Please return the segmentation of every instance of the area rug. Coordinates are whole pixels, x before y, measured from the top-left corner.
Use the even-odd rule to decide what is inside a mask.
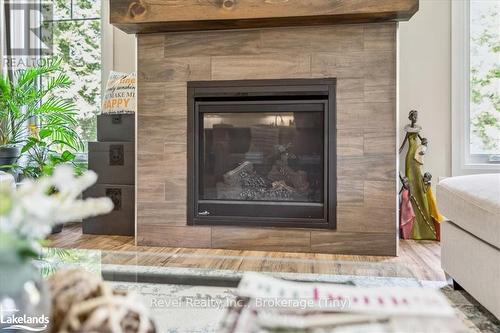
[[[134,290],[151,310],[159,331],[172,333],[189,332],[197,332],[201,333],[216,332],[218,324],[225,314],[226,309],[235,299],[234,292],[236,288],[232,287],[202,286],[167,284],[119,282],[111,282],[117,289]],[[500,322],[495,317],[464,291],[457,291],[444,282],[421,281],[423,288],[437,288],[446,296],[455,310],[458,317],[471,332],[500,333]],[[409,285],[409,282],[398,278],[384,278],[387,285]],[[318,278],[325,281],[345,283],[346,276],[326,276]],[[362,277],[356,276],[357,283],[367,285],[374,285],[373,277]],[[194,269],[189,269],[192,274]]]
[[[52,260],[45,259],[38,263],[45,277],[62,268],[80,268],[100,274],[116,288],[135,291],[146,305],[150,308],[156,323],[158,332],[178,333],[183,332],[216,332],[218,324],[225,314],[227,309],[235,299],[234,292],[243,272],[211,269],[162,267],[152,266],[103,264],[100,259],[100,252],[95,255],[85,254],[84,258],[70,256],[70,260],[64,256],[64,260],[56,253],[52,256]],[[439,289],[448,299],[465,326],[472,332],[500,333],[500,322],[465,291],[457,291],[445,282],[427,281],[420,281],[395,271],[393,276],[374,276],[372,271],[354,275],[287,273],[273,273],[274,276],[293,280],[347,284],[353,284],[361,286],[391,286],[419,287]]]
[[[468,328],[473,332],[500,333],[500,321],[497,319],[465,291],[454,290],[449,284],[440,288],[441,292],[447,297],[451,304],[455,309],[457,314]]]

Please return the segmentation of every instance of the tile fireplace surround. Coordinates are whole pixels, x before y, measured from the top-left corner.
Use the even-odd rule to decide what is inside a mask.
[[[280,27],[264,29],[138,34],[137,186],[137,244],[142,245],[208,248],[386,255],[395,255],[397,246],[396,197],[396,43],[397,22],[308,27]],[[337,146],[337,230],[320,229],[208,226],[188,226],[186,213],[187,195],[187,81],[270,79],[291,79],[295,78],[336,78]]]

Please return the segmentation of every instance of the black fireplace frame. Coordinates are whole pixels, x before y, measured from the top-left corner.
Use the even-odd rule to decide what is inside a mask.
[[[259,80],[215,81],[192,81],[187,83],[187,225],[219,225],[283,227],[336,229],[337,185],[337,160],[336,145],[337,141],[336,128],[336,78],[325,78],[323,79],[281,79]],[[310,206],[313,210],[314,205],[321,205],[322,218],[298,218],[277,216],[253,217],[234,216],[200,215],[200,205],[203,206],[207,200],[200,200],[198,175],[200,154],[198,150],[200,113],[197,106],[198,102],[223,101],[237,101],[276,100],[277,98],[285,100],[292,100],[315,101],[315,103],[326,102],[324,112],[325,141],[324,146],[325,151],[324,166],[324,191],[323,204],[305,203],[269,202],[244,201],[230,204],[240,211],[245,209],[254,212],[257,204],[262,211],[272,212],[274,207],[281,206],[298,207]],[[223,200],[217,200],[212,205],[230,205]]]

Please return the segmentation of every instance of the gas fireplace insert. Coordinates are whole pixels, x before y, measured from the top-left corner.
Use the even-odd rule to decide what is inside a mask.
[[[259,80],[188,82],[188,225],[229,225],[252,226],[335,228],[336,214],[336,144],[335,79],[292,79],[288,80]]]

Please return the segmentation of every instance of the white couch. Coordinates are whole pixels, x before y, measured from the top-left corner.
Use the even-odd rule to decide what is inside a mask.
[[[500,318],[500,174],[484,174],[446,178],[437,185],[437,200],[440,211],[450,221],[442,222],[441,239],[441,254],[442,268],[448,275],[486,308],[498,318]]]

